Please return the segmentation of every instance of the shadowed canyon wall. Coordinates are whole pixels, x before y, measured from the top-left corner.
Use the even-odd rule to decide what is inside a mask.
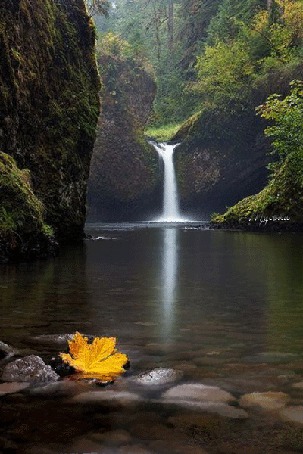
[[[97,220],[113,221],[126,220],[144,220],[151,217],[153,212],[159,212],[161,205],[161,170],[158,155],[153,146],[147,143],[143,133],[144,126],[147,121],[155,95],[156,87],[154,80],[142,66],[136,60],[116,54],[105,54],[98,58],[99,66],[104,89],[101,94],[102,100],[101,112],[98,124],[98,132],[91,164],[88,192],[88,220]]]
[[[44,221],[52,227],[59,240],[82,237],[86,212],[85,205],[86,187],[95,134],[95,128],[99,111],[99,100],[98,95],[100,84],[94,56],[95,34],[94,27],[86,12],[83,0],[1,0],[0,8],[0,150],[14,158],[19,169],[29,169],[27,180],[41,205]],[[10,211],[9,207],[2,204],[3,197],[0,199],[0,240],[5,241],[5,234],[8,230]],[[11,223],[11,234],[17,233],[22,239],[23,224],[21,211],[19,220]],[[12,248],[18,255],[18,240]],[[8,163],[11,167],[11,161],[3,159],[2,164]],[[15,204],[19,202],[15,193]]]

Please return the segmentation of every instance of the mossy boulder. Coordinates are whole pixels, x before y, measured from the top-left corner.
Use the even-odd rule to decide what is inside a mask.
[[[257,194],[243,199],[234,206],[230,208],[222,215],[214,215],[212,219],[214,226],[229,228],[276,230],[303,230],[303,151],[299,150],[288,155],[284,162],[265,188]]]
[[[55,249],[55,244],[51,228],[44,221],[44,215],[45,211],[42,202],[34,195],[31,185],[31,178],[29,170],[19,170],[13,158],[4,153],[0,152],[0,191],[1,195],[0,206],[0,262],[10,259],[27,258],[52,253]]]
[[[102,99],[102,110],[100,115],[96,142],[91,163],[88,195],[89,219],[113,221],[118,220],[144,219],[161,206],[160,184],[161,178],[158,155],[154,148],[145,141],[143,130],[149,115],[156,90],[154,79],[140,63],[131,57],[124,56],[120,54],[102,53],[98,60],[102,80],[104,89],[101,93]]]
[[[95,128],[99,111],[99,94],[100,84],[94,55],[95,33],[93,24],[87,15],[84,0],[1,0],[0,10],[0,149],[14,157],[19,168],[26,168],[30,170],[34,193],[44,205],[46,222],[52,225],[60,241],[66,238],[78,238],[82,236],[86,212],[85,208],[87,179],[95,135]]]

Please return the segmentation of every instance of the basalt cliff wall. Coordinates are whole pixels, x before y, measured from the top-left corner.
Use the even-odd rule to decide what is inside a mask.
[[[93,24],[87,15],[83,0],[2,0],[0,6],[0,150],[3,154],[1,164],[6,177],[6,184],[0,182],[0,244],[6,244],[5,251],[2,246],[2,256],[18,257],[22,248],[25,255],[31,248],[24,239],[25,224],[21,206],[17,209],[21,192],[24,196],[30,190],[37,201],[35,205],[39,212],[39,222],[28,223],[27,236],[36,237],[38,245],[45,232],[51,237],[53,231],[59,241],[82,237],[86,211],[85,206],[86,188],[99,108],[99,94],[100,84],[94,55],[95,33]],[[15,191],[9,192],[14,174],[23,180],[19,169],[28,169],[25,183],[28,190],[24,191],[19,184],[13,184]],[[44,224],[49,226],[41,231],[42,219]]]
[[[161,209],[162,190],[161,177],[161,168],[157,152],[146,140],[143,133],[144,127],[148,119],[156,91],[156,86],[153,78],[140,63],[133,58],[126,57],[120,54],[104,53],[98,59],[103,86],[101,111],[98,123],[98,131],[91,163],[88,193],[88,220],[118,221],[141,220],[149,219]]]

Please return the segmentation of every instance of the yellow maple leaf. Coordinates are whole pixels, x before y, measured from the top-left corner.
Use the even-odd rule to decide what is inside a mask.
[[[92,343],[88,343],[88,338],[76,332],[72,339],[68,341],[70,353],[59,353],[62,360],[80,372],[82,377],[87,378],[93,377],[101,379],[103,381],[112,381],[125,371],[124,367],[128,361],[127,355],[117,352],[115,348],[116,342],[116,338],[112,337],[95,337]]]

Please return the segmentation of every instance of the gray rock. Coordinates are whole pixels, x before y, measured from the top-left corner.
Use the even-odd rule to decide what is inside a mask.
[[[19,392],[29,387],[29,383],[20,383],[11,382],[7,383],[1,383],[0,386],[0,396],[2,396],[8,394]]]
[[[17,382],[27,382],[32,383],[49,382],[58,380],[59,376],[54,372],[50,366],[46,365],[42,359],[39,356],[31,355],[20,359],[18,359],[6,365],[3,372],[2,377],[2,381]]]
[[[281,410],[280,414],[282,418],[288,421],[296,423],[303,425],[303,406],[290,406]]]
[[[71,401],[77,403],[90,404],[94,403],[96,404],[100,403],[109,402],[114,405],[116,404],[120,405],[125,405],[138,402],[142,400],[140,396],[137,394],[124,391],[100,390],[102,391],[92,391],[81,393],[75,396]]]
[[[289,400],[289,396],[282,392],[274,392],[268,391],[270,392],[266,392],[260,393],[256,392],[243,395],[240,400],[240,405],[245,408],[257,406],[265,410],[276,410],[285,407]]]
[[[148,372],[142,374],[137,377],[133,380],[138,384],[145,386],[157,386],[164,385],[178,381],[182,377],[183,373],[170,368],[156,368]]]
[[[303,389],[303,381],[296,383],[292,385],[293,387],[299,389]]]
[[[185,401],[208,402],[218,402],[222,403],[229,402],[236,399],[229,393],[217,387],[212,386],[208,386],[201,384],[195,383],[191,384],[185,384],[176,386],[166,391],[162,396],[164,399],[168,399],[172,401]]]

